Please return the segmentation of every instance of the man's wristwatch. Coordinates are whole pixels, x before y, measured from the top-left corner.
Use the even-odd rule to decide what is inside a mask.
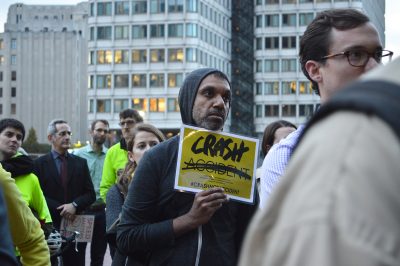
[[[78,204],[77,203],[73,201],[72,204],[76,209],[78,208]]]

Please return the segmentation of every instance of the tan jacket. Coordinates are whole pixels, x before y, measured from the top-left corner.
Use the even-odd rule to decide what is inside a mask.
[[[392,130],[379,118],[351,112],[338,112],[312,127],[294,155],[282,180],[265,209],[257,213],[250,226],[239,261],[241,266],[258,265],[328,266],[345,265],[400,265],[400,142]]]
[[[50,265],[50,255],[47,244],[45,240],[44,235],[39,222],[34,216],[22,198],[20,193],[10,173],[6,172],[0,164],[0,184],[3,189],[5,201],[7,205],[7,211],[12,238],[15,246],[17,246],[20,252],[22,265],[31,266],[45,266]]]

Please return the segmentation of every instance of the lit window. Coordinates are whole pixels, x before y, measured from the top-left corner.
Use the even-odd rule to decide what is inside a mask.
[[[132,77],[132,87],[146,87],[146,74],[133,74]]]
[[[115,15],[129,15],[129,1],[117,1],[119,2],[115,2]]]
[[[165,99],[163,98],[150,98],[150,112],[165,112],[166,107],[165,104]]]
[[[168,62],[183,62],[183,49],[181,48],[170,48],[172,49],[168,49]]]
[[[164,62],[165,60],[165,50],[163,49],[151,49],[150,52],[150,61],[153,62]]]
[[[117,64],[128,64],[129,62],[129,50],[115,50],[114,53],[114,63]]]
[[[0,55],[0,65],[3,65],[5,61],[5,59],[3,55]]]
[[[132,101],[132,108],[138,111],[142,111],[146,112],[147,110],[147,99],[145,98],[133,98]]]
[[[111,100],[107,99],[108,100],[97,100],[96,105],[96,111],[99,113],[110,113],[111,111]]]
[[[129,75],[127,74],[118,74],[114,75],[114,87],[117,88],[125,88],[129,87]]]
[[[296,81],[285,81],[283,82],[282,83],[282,95],[296,94]]]
[[[183,79],[183,74],[181,73],[168,73],[168,87],[172,88],[173,87],[178,87],[178,88],[182,85]]]
[[[111,64],[112,62],[112,51],[110,50],[98,50],[97,53],[97,64]]]
[[[137,50],[132,50],[132,63],[146,63],[147,61],[147,50],[141,49]]]
[[[300,81],[299,84],[299,94],[311,94],[313,93],[312,84],[311,82],[307,81]]]
[[[154,74],[150,74],[150,87],[164,87],[164,74],[162,73],[152,73]]]
[[[111,88],[111,75],[107,74],[109,75],[97,75],[96,78],[96,88]]]

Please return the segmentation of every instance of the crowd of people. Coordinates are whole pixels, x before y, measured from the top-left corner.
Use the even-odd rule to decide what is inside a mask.
[[[333,9],[320,12],[306,29],[301,39],[299,53],[302,70],[321,99],[321,107],[305,125],[297,126],[287,121],[280,120],[266,126],[261,146],[264,161],[255,178],[259,181],[259,197],[256,189],[253,205],[231,200],[222,188],[213,188],[194,193],[186,193],[174,189],[179,145],[179,135],[166,139],[162,132],[153,125],[146,123],[137,111],[132,109],[123,110],[119,116],[122,135],[121,141],[108,148],[104,146],[109,130],[109,122],[101,119],[92,122],[89,131],[91,139],[88,145],[70,152],[72,130],[67,121],[60,119],[51,120],[46,131],[52,151],[34,160],[20,150],[25,134],[24,125],[16,119],[8,118],[0,120],[0,259],[0,265],[58,265],[60,259],[65,266],[85,266],[86,241],[63,247],[61,235],[63,222],[73,222],[79,214],[92,215],[94,219],[90,256],[91,266],[102,265],[108,244],[114,265],[396,265],[400,265],[399,245],[400,241],[400,197],[397,190],[400,186],[400,75],[400,58],[383,67],[378,67],[384,57],[392,57],[393,53],[383,49],[377,30],[366,15],[352,9]],[[213,68],[201,68],[187,74],[179,93],[179,105],[183,124],[218,132],[223,130],[233,98],[229,79],[225,73]]]

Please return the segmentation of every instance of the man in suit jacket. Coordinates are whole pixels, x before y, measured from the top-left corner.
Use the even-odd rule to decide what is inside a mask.
[[[57,119],[50,122],[47,131],[48,135],[48,139],[52,146],[51,152],[35,160],[35,172],[38,177],[49,208],[53,221],[55,227],[59,230],[62,218],[69,220],[73,220],[77,214],[83,211],[95,201],[95,193],[87,165],[86,160],[68,153],[71,142],[71,129],[67,122],[61,119]],[[68,266],[72,265],[76,266],[81,265],[85,265],[85,255],[86,243],[79,243],[77,253],[72,246],[66,250],[62,256],[64,265]]]

